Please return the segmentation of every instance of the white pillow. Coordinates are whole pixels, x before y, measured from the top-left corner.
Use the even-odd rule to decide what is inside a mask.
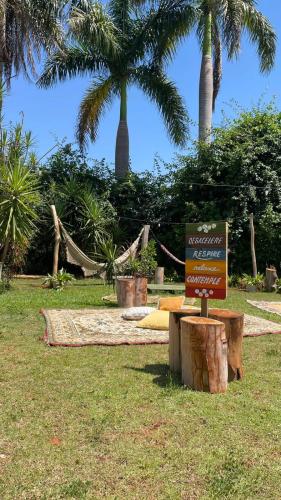
[[[122,313],[121,317],[126,320],[133,320],[137,321],[142,319],[148,315],[156,310],[156,308],[152,307],[148,307],[144,306],[146,307],[135,307],[129,308]]]

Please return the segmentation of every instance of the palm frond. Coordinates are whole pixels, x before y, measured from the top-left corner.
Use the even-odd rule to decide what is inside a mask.
[[[252,4],[244,1],[243,21],[246,28],[249,33],[251,41],[257,44],[258,52],[260,59],[260,68],[262,72],[270,71],[274,65],[276,50],[276,34],[267,18],[260,13]]]
[[[158,64],[164,60],[172,58],[181,39],[188,34],[193,27],[198,17],[199,12],[197,8],[192,5],[187,4],[182,0],[160,0],[158,6],[151,8],[144,17],[143,14],[138,20],[138,24],[136,24],[136,30],[131,42],[131,52],[143,54],[149,50],[153,61]]]
[[[83,44],[94,47],[96,52],[109,55],[118,52],[119,48],[118,38],[119,30],[101,3],[97,2],[90,3],[86,2],[85,4],[75,8],[72,10],[69,21],[70,31],[70,35]]]
[[[79,46],[68,46],[61,50],[54,53],[47,61],[42,74],[37,83],[41,87],[50,87],[58,81],[63,81],[69,78],[76,77],[74,76],[89,74],[93,72],[104,72],[107,67],[103,58],[93,54],[87,47]]]
[[[176,144],[182,146],[186,143],[188,127],[187,112],[182,99],[178,92],[174,83],[169,80],[163,72],[161,68],[153,66],[141,66],[132,73],[131,78],[157,105],[162,115],[171,139]]]
[[[106,107],[111,103],[115,90],[114,79],[110,77],[106,79],[99,79],[93,83],[86,93],[81,103],[79,113],[77,125],[77,138],[81,148],[83,148],[88,137],[93,141],[96,140],[99,123],[101,117]]]
[[[62,25],[60,21],[61,7],[61,2],[57,0],[51,0],[48,2],[41,0],[3,0],[0,4],[0,55],[7,86],[9,87],[12,74],[18,74],[21,70],[28,78],[29,72],[36,76],[36,61],[40,59],[42,49],[49,51],[55,46],[59,46],[62,42]]]

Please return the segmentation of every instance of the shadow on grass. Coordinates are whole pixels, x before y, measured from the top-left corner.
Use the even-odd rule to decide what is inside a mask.
[[[130,366],[125,366],[126,369],[129,369],[137,372],[149,374],[156,375],[152,382],[163,388],[174,386],[182,386],[180,376],[170,371],[168,364],[155,363],[157,364],[147,364],[142,368],[138,368]]]

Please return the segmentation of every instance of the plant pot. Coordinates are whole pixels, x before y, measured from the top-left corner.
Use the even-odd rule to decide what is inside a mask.
[[[140,306],[146,306],[147,304],[147,278],[145,277],[136,277],[135,280],[135,306],[139,307]]]
[[[254,285],[246,285],[246,291],[249,292],[255,292],[257,291],[257,287]]]
[[[116,292],[117,296],[118,306],[124,308],[129,308],[134,306],[135,304],[135,278],[133,277],[117,277],[115,281],[116,285]]]

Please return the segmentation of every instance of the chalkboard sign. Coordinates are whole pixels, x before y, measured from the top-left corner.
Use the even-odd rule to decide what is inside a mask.
[[[209,223],[186,224],[186,276],[185,280],[186,292],[186,297],[194,297],[206,299],[225,299],[227,296],[227,259],[228,237],[228,224],[225,222],[207,222]]]

